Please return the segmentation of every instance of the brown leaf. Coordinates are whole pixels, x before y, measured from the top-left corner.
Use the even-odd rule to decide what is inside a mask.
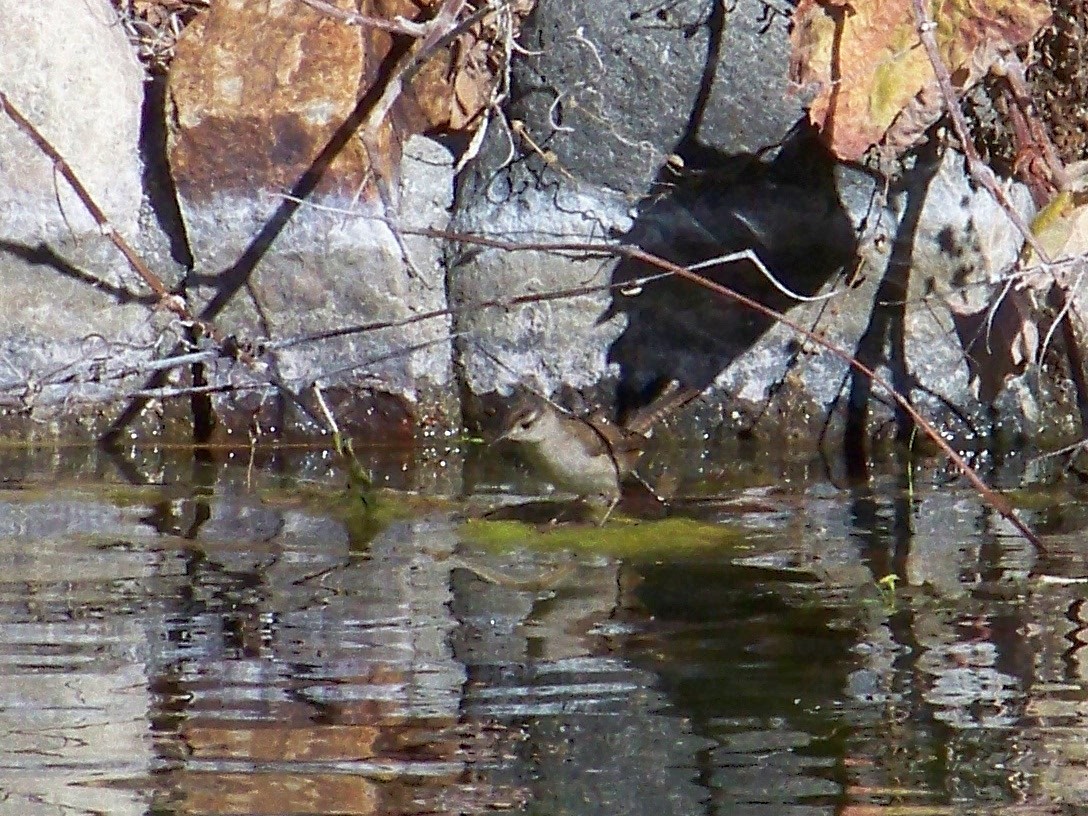
[[[918,37],[909,0],[855,0],[847,5],[838,0],[799,0],[793,19],[791,73],[794,82],[817,89],[817,95],[810,106],[809,116],[835,154],[846,160],[858,160],[869,147],[883,141],[898,149],[908,146],[944,110],[931,63]],[[962,89],[971,85],[986,73],[997,56],[1029,40],[1051,17],[1046,0],[931,0],[931,15],[937,26],[935,34],[946,67]]]
[[[455,42],[434,54],[420,69],[399,99],[395,109],[398,127],[405,131],[448,134],[473,132],[490,103],[492,90],[504,69],[505,45],[502,40],[507,31],[495,15],[489,15],[456,38]],[[363,12],[389,19],[397,15],[416,21],[429,19],[442,0],[370,0]],[[370,41],[364,85],[381,82],[380,69],[391,45],[391,40],[385,32],[368,33]],[[535,4],[520,0],[513,8],[518,20]]]

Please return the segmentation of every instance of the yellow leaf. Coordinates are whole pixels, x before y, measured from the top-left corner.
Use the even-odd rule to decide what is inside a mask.
[[[919,38],[910,0],[856,0],[849,4],[827,0],[799,0],[793,17],[791,75],[798,84],[815,88],[817,94],[810,106],[809,115],[834,153],[845,160],[857,160],[873,145],[882,142],[900,150],[909,146],[927,123],[935,121],[943,111],[943,99],[936,92],[935,73]],[[936,24],[935,37],[946,68],[966,87],[978,81],[1000,55],[1029,40],[1050,18],[1049,4],[1044,0],[929,0],[930,17]]]

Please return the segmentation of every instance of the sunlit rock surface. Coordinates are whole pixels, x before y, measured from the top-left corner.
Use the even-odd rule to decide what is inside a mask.
[[[147,290],[107,238],[48,157],[6,114],[0,114],[0,335],[0,409],[52,406],[67,399],[70,408],[117,398],[118,386],[132,388],[139,381],[130,376],[108,383],[97,381],[92,368],[106,359],[129,366],[156,355],[162,321],[148,311]],[[170,286],[179,275],[141,211],[143,167],[138,147],[144,76],[107,0],[75,3],[53,0],[31,3],[0,1],[0,89],[71,167],[117,231],[140,248]]]
[[[314,382],[357,389],[373,385],[411,401],[422,400],[449,416],[456,413],[447,318],[440,317],[403,326],[399,322],[445,307],[444,284],[438,242],[409,236],[399,243],[390,227],[399,209],[416,226],[443,228],[452,193],[452,160],[446,150],[422,137],[401,145],[389,126],[381,129],[378,155],[371,156],[356,132],[367,109],[360,103],[361,77],[374,70],[386,51],[375,51],[377,35],[298,4],[254,2],[216,5],[184,31],[170,74],[169,158],[196,267],[188,285],[196,311],[246,337],[266,340],[268,357],[289,384],[301,391]],[[383,329],[347,332],[337,338],[318,335],[378,322],[393,324]],[[300,208],[289,196],[310,196]],[[217,376],[239,376],[227,365]]]
[[[515,62],[509,108],[512,131],[495,121],[479,160],[461,178],[454,222],[460,231],[483,233],[515,242],[600,242],[628,234],[637,225],[642,211],[674,188],[678,170],[688,162],[703,168],[733,153],[753,152],[778,142],[801,116],[801,101],[786,94],[787,20],[755,2],[733,3],[720,19],[705,4],[684,2],[644,13],[624,3],[598,3],[590,15],[580,3],[541,3],[527,21],[523,41],[533,52]],[[574,258],[530,252],[506,253],[484,249],[453,258],[450,298],[458,305],[457,329],[465,333],[460,359],[468,387],[473,393],[506,392],[518,381],[550,394],[566,386],[582,390],[605,384],[597,396],[607,400],[621,367],[613,357],[626,327],[620,312],[612,309],[615,260]],[[574,297],[521,304],[504,311],[475,309],[472,304],[524,295],[587,289]],[[663,311],[661,321],[675,319]]]

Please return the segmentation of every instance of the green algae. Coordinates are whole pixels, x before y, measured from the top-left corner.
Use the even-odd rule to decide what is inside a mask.
[[[561,525],[540,527],[517,521],[476,519],[465,522],[462,527],[462,538],[469,544],[491,550],[535,549],[586,552],[640,559],[679,558],[696,556],[710,552],[720,555],[722,551],[740,552],[752,549],[752,532],[718,524],[709,524],[686,518],[670,518],[658,521],[639,521],[617,519],[601,527],[585,525]]]

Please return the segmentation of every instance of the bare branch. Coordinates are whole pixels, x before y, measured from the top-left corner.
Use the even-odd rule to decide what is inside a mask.
[[[394,105],[414,76],[431,56],[480,22],[498,8],[500,4],[487,3],[459,23],[457,18],[465,4],[465,0],[444,0],[437,14],[424,25],[427,34],[415,42],[394,67],[384,85],[381,94],[370,109],[361,125],[360,136],[372,166],[376,166],[376,159],[380,154],[380,131]],[[426,281],[413,263],[396,225],[399,207],[385,179],[377,174],[376,184],[383,206],[393,219],[391,230],[409,270],[419,279]]]
[[[427,32],[426,24],[415,23],[399,16],[392,21],[360,14],[343,10],[323,0],[299,0],[304,4],[327,15],[340,20],[348,25],[379,29],[397,34],[402,34],[418,38],[426,36]]]
[[[746,249],[709,259],[686,267],[689,271],[696,271],[706,268],[746,260],[753,264],[757,269],[774,288],[787,297],[793,300],[804,303],[821,302],[840,295],[842,290],[837,290],[814,296],[806,296],[796,292],[785,285],[774,275],[751,249]]]
[[[666,272],[641,277],[619,283],[593,285],[514,296],[500,300],[486,300],[464,303],[459,306],[433,310],[397,320],[378,321],[336,328],[314,333],[276,340],[259,342],[260,349],[279,350],[341,337],[393,328],[401,328],[426,321],[496,308],[507,309],[516,305],[550,301],[582,296],[607,291],[615,291],[635,293],[644,285],[672,276]]]
[[[102,209],[98,206],[66,160],[23,114],[11,102],[4,92],[0,89],[0,108],[52,163],[54,167],[66,180],[93,218],[103,234],[108,237],[125,258],[129,265],[160,299],[160,304],[182,317],[188,316],[182,302],[173,297],[161,279],[152,272],[127,242],[112,225]]]
[[[1071,302],[1067,287],[1058,282],[1053,261],[1031,228],[1015,209],[997,181],[992,169],[982,161],[975,148],[953,86],[950,73],[942,58],[933,32],[937,28],[923,0],[911,0],[918,32],[932,66],[954,130],[961,144],[971,176],[991,193],[1043,266],[1052,276],[1052,296],[1060,310],[1039,352],[1049,343],[1056,326],[1061,325],[1070,361],[1071,375],[1076,389],[1082,425],[1088,425],[1088,383],[1082,366],[1083,354],[1070,319]],[[1023,103],[1028,96],[1026,79],[1019,61],[1013,55],[1003,66],[1006,78],[1018,102]],[[1053,149],[1047,150],[1049,139],[1041,139],[1044,149],[1044,160],[1054,183],[1063,188],[1069,184],[1069,177]],[[1080,257],[1078,270],[1083,268],[1084,259]],[[1078,271],[1077,287],[1084,272]]]

